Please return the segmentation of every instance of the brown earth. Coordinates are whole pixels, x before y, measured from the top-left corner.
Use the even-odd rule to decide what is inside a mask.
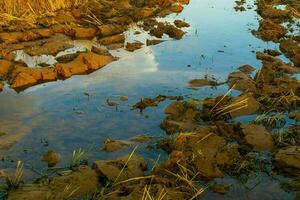
[[[95,46],[86,52],[78,53],[57,58],[58,63],[53,66],[49,66],[37,68],[30,68],[24,63],[19,63],[14,60],[15,56],[13,51],[22,50],[30,56],[50,55],[55,56],[60,52],[74,47],[73,40],[91,39],[95,38],[99,44],[105,45],[109,49],[119,48],[124,46],[125,38],[123,32],[127,30],[132,22],[136,22],[146,20],[150,18],[167,14],[178,13],[183,10],[183,5],[189,3],[189,1],[184,1],[170,0],[162,2],[155,0],[139,2],[141,1],[118,0],[110,1],[99,0],[97,1],[90,1],[84,5],[78,5],[81,7],[57,11],[56,14],[50,17],[44,16],[40,17],[38,23],[31,24],[31,27],[24,27],[23,24],[16,23],[12,20],[10,24],[0,29],[0,78],[10,84],[12,88],[19,91],[36,84],[68,78],[76,74],[81,74],[88,73],[101,68],[115,60],[107,51],[103,50],[97,51]],[[166,34],[172,38],[179,39],[185,34],[182,30],[168,23],[159,23],[158,28],[162,34]],[[126,48],[129,51],[133,51],[142,47],[140,42],[127,43]],[[174,23],[181,27],[186,27],[189,25],[181,20]],[[149,30],[154,28],[158,23],[150,25],[142,25]],[[147,45],[154,45],[161,42],[154,41],[148,41]]]

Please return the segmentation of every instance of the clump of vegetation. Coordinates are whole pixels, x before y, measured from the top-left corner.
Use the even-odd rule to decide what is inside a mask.
[[[267,112],[269,113],[264,113],[256,117],[258,118],[255,119],[255,123],[264,125],[266,127],[271,129],[275,128],[279,128],[285,126],[286,122],[284,113],[276,112]]]
[[[39,17],[47,15],[52,15],[54,11],[55,12],[62,9],[65,9],[83,4],[88,2],[88,0],[8,0],[10,1],[4,0],[0,0],[0,25],[2,25],[14,20],[18,20],[31,22],[35,22]]]
[[[71,160],[70,161],[69,168],[70,170],[74,170],[79,169],[77,168],[81,165],[88,165],[88,162],[90,149],[87,151],[86,151],[81,148],[77,149],[79,150],[74,150],[72,156]]]
[[[4,182],[0,186],[0,198],[2,199],[6,197],[7,197],[8,193],[10,190],[18,188],[23,182],[22,180],[24,172],[23,164],[21,161],[17,161],[15,173],[13,177],[10,177],[6,172],[2,171],[0,173],[0,177],[3,178]]]

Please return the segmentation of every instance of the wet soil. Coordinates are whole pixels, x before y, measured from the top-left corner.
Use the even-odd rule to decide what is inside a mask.
[[[22,90],[34,85],[59,79],[65,79],[77,74],[84,74],[92,72],[99,69],[116,60],[106,49],[116,48],[111,45],[121,44],[121,48],[125,41],[124,31],[128,29],[130,24],[138,22],[142,24],[143,20],[150,18],[155,21],[153,17],[169,14],[174,12],[179,14],[183,9],[183,5],[190,3],[187,1],[168,1],[160,4],[156,0],[140,3],[133,1],[115,0],[117,1],[100,1],[90,2],[78,8],[74,8],[61,12],[57,12],[55,16],[51,17],[46,17],[39,19],[39,23],[34,24],[30,28],[26,28],[21,24],[13,26],[14,21],[5,26],[1,27],[0,36],[0,78],[8,84],[14,89],[18,91]],[[158,22],[150,24],[143,24],[143,28],[151,31],[159,32],[159,37],[165,34],[172,38],[181,39],[185,32],[175,26],[182,28],[189,25],[182,21],[176,21],[174,25],[167,23]],[[54,63],[37,63],[38,67],[33,68],[19,59],[16,55],[16,51],[22,51],[25,55],[30,57],[47,55],[54,57]],[[71,54],[66,54],[62,56],[58,56],[59,52],[75,48],[74,41],[83,39],[92,39],[96,41],[92,47],[81,50],[76,50]],[[131,52],[141,48],[143,44],[140,42],[126,43],[126,49]],[[155,41],[147,43],[152,45],[160,43]],[[1,82],[1,91],[3,83]]]

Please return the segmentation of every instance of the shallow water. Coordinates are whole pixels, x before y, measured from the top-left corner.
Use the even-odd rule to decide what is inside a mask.
[[[271,42],[267,43],[255,38],[250,31],[258,27],[258,17],[254,9],[243,12],[237,12],[233,9],[235,1],[221,0],[193,0],[178,17],[174,15],[169,16],[168,21],[176,18],[184,19],[191,24],[191,28],[186,29],[187,35],[181,40],[170,40],[155,46],[145,47],[133,53],[129,53],[124,50],[116,50],[111,52],[120,59],[100,70],[88,75],[75,76],[67,80],[49,83],[32,87],[18,94],[8,88],[0,94],[0,132],[10,133],[18,133],[22,139],[9,149],[0,151],[2,156],[13,160],[20,159],[24,161],[27,168],[33,167],[39,169],[47,166],[39,160],[42,154],[51,149],[63,155],[63,161],[59,164],[64,167],[70,158],[73,150],[82,147],[86,149],[92,145],[91,160],[112,158],[126,152],[106,153],[100,150],[104,140],[108,138],[121,139],[126,139],[139,134],[146,134],[156,137],[165,137],[165,133],[158,127],[164,116],[162,109],[170,102],[162,102],[157,108],[148,108],[142,113],[130,108],[142,97],[153,97],[159,95],[182,95],[187,98],[192,97],[200,97],[215,96],[223,93],[227,90],[227,86],[221,86],[216,89],[208,87],[195,90],[187,88],[187,81],[196,78],[203,78],[205,74],[212,75],[222,81],[226,79],[228,74],[242,65],[249,64],[258,68],[262,65],[255,57],[255,51],[271,48],[279,49],[277,45]],[[248,193],[244,190],[235,190],[224,196],[214,194],[213,198],[205,196],[209,199],[274,199],[291,198],[280,189],[277,182],[267,177],[262,179],[262,184],[255,187],[256,195],[245,194],[242,198],[239,193]],[[149,159],[151,167],[158,155],[166,156],[162,151],[141,146],[138,151]],[[118,110],[105,104],[108,98],[119,103]],[[14,167],[11,162],[0,162],[0,168]],[[123,95],[129,98],[128,102],[119,102],[118,98]],[[137,39],[128,31],[128,38],[132,40]],[[141,34],[138,39],[144,39],[148,36]],[[31,179],[35,176],[31,174],[27,179]],[[272,190],[273,194],[265,194]]]

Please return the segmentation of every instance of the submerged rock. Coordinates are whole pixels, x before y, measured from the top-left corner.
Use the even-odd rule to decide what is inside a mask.
[[[103,150],[108,152],[112,152],[120,150],[125,147],[128,146],[132,145],[134,143],[129,141],[123,140],[117,140],[107,139],[104,143],[104,145]]]
[[[198,87],[211,86],[215,86],[219,84],[215,81],[210,80],[206,79],[194,79],[190,81],[189,82],[189,87]]]
[[[60,158],[61,160],[61,155],[51,150],[50,150],[42,156],[42,161],[47,162],[49,168],[50,167],[54,167],[58,162],[59,164]]]

